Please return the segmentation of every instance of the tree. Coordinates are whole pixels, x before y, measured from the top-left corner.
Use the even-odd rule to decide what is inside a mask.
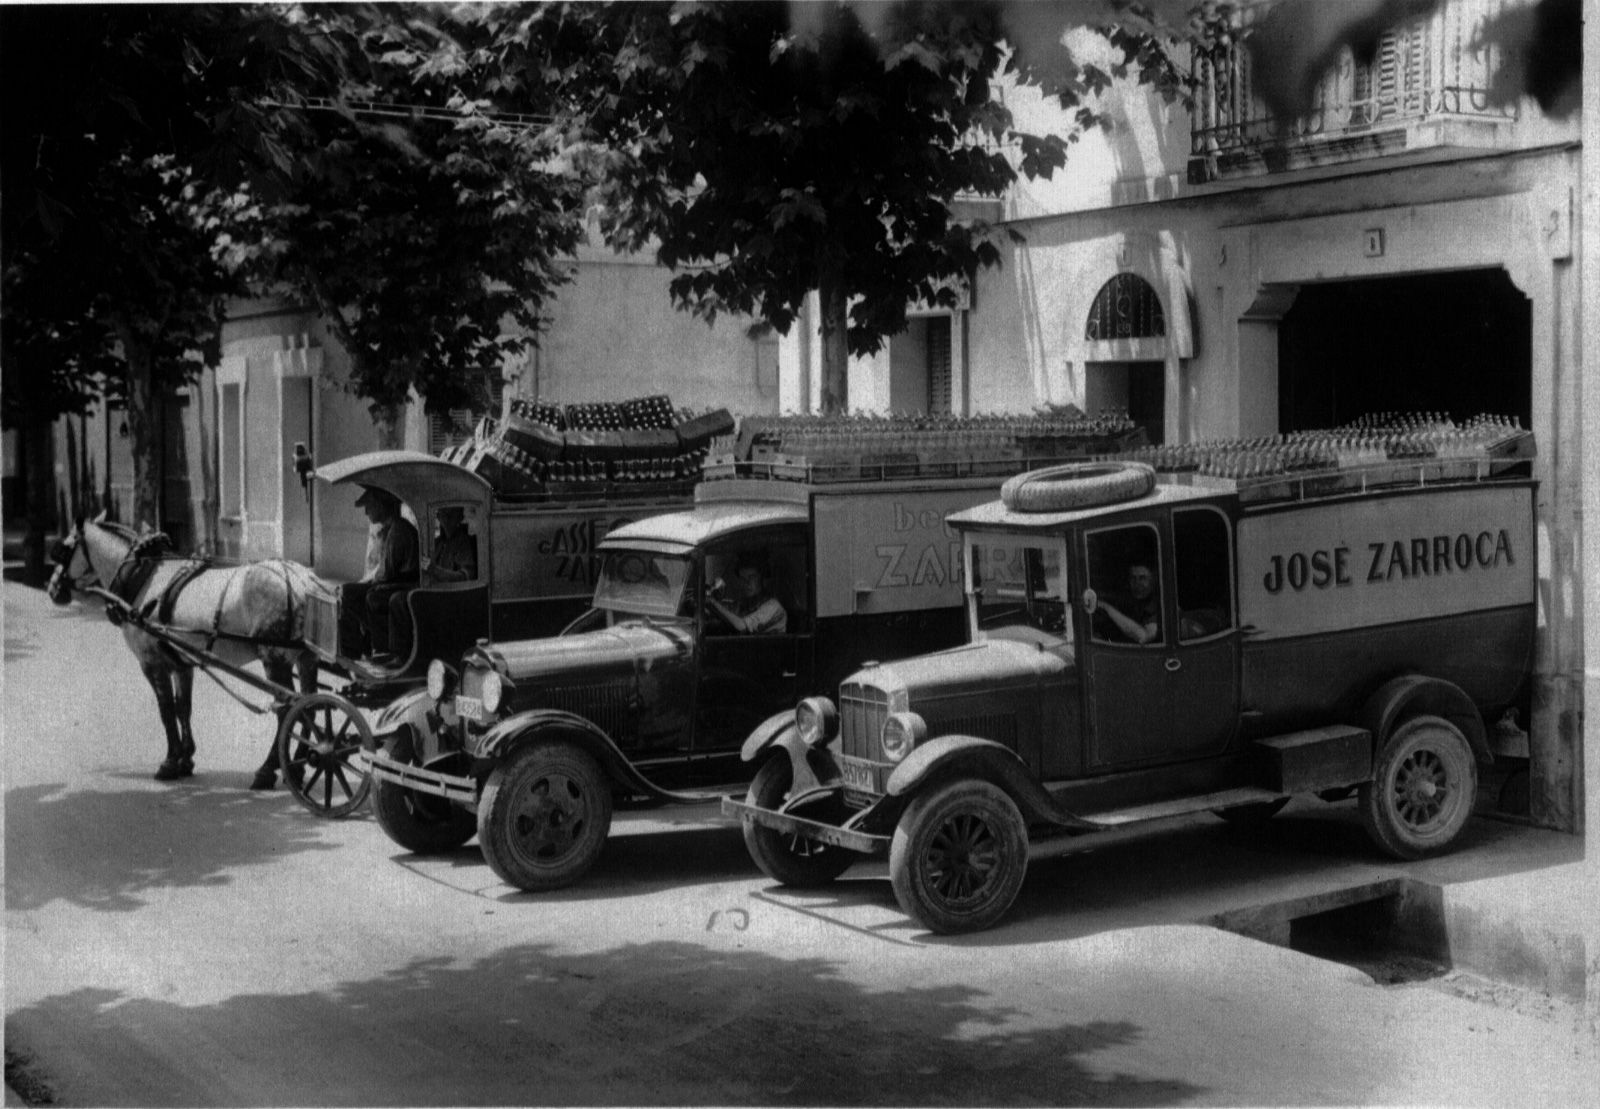
[[[294,112],[258,112],[239,92],[241,83],[255,91],[287,87],[318,71],[337,72],[325,43],[295,36],[272,9],[233,5],[60,7],[39,5],[0,10],[0,73],[7,107],[0,166],[6,290],[4,306],[6,421],[47,435],[50,422],[101,389],[126,403],[134,463],[134,519],[160,523],[153,405],[161,390],[192,378],[215,352],[225,297],[242,290],[229,243],[261,215],[248,192],[249,179],[280,170],[281,136],[297,125]],[[31,498],[34,517],[46,506]]]
[[[362,41],[360,73],[343,89],[338,111],[319,113],[290,149],[299,171],[285,200],[273,208],[275,239],[260,252],[268,282],[314,303],[351,357],[350,389],[368,400],[384,446],[398,446],[400,414],[414,389],[436,411],[462,405],[505,360],[536,340],[542,306],[571,275],[569,256],[583,236],[584,187],[572,174],[550,171],[547,152],[517,128],[466,109],[470,91],[494,79],[484,69],[439,69],[435,56],[476,30],[437,11],[396,12],[385,9],[348,14],[335,11],[318,18],[349,20],[346,32]],[[403,105],[382,116],[361,104]]]
[[[480,52],[501,70],[500,104],[552,84],[559,97],[558,124],[572,164],[594,167],[607,241],[630,251],[654,242],[660,262],[679,271],[669,286],[676,303],[710,320],[722,312],[754,313],[786,333],[813,289],[820,300],[824,411],[845,410],[847,356],[871,353],[905,326],[908,303],[955,305],[962,282],[1001,259],[994,228],[959,213],[958,197],[1000,195],[1023,174],[1048,175],[1065,164],[1068,144],[1100,120],[1088,105],[1091,95],[1130,67],[1174,97],[1184,86],[1149,17],[1127,11],[1104,31],[1124,57],[1113,73],[1075,64],[1057,45],[1075,13],[1106,12],[1091,4],[1018,5],[980,4],[576,4],[479,11],[486,44]],[[1006,73],[1041,84],[1075,112],[1076,129],[1067,136],[1021,134],[993,88]],[[1054,31],[1033,47],[1039,21]]]

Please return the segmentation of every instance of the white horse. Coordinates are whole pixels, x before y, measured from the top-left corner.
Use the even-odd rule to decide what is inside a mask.
[[[98,584],[146,618],[157,621],[183,642],[238,668],[260,660],[268,680],[291,690],[297,672],[302,690],[316,689],[316,659],[304,645],[305,600],[311,593],[331,594],[334,588],[299,563],[273,560],[214,568],[204,559],[172,556],[170,540],[158,533],[141,534],[104,520],[104,515],[77,525],[51,552],[57,565],[46,591],[57,605],[70,602],[73,589]],[[154,775],[159,780],[177,780],[193,774],[196,746],[190,724],[194,665],[174,649],[132,623],[122,622],[122,631],[156,697],[167,742],[167,754]],[[274,743],[252,780],[251,789],[271,789],[275,785],[278,761]]]

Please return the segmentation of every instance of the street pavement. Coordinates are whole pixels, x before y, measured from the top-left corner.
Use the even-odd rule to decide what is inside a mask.
[[[1537,900],[1574,873],[1578,840],[1478,819],[1455,856],[1397,867],[1371,854],[1350,806],[1294,805],[1254,840],[1208,818],[1177,821],[1039,852],[1012,918],[988,934],[942,939],[918,931],[897,910],[882,862],[862,864],[826,890],[784,891],[762,877],[714,806],[621,811],[596,872],[572,890],[529,896],[498,883],[473,844],[437,858],[410,857],[390,842],[365,810],[340,822],[317,819],[285,792],[247,791],[273,730],[200,677],[196,686],[197,776],[177,784],[150,778],[164,750],[154,703],[119,635],[93,606],[52,607],[36,590],[4,584],[5,1031],[10,1104],[21,1098],[63,1105],[1370,1105],[1591,1106],[1600,1087],[1600,1048],[1570,981],[1568,935]],[[1527,961],[1502,980],[1403,956],[1320,958],[1280,945],[1303,932],[1290,918],[1379,895],[1437,896],[1470,917],[1514,887],[1529,906]],[[1208,925],[1218,920],[1278,945]]]

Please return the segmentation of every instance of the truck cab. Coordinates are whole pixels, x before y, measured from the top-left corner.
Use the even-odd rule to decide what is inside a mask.
[[[969,641],[962,647],[865,667],[839,685],[837,697],[802,701],[791,720],[752,734],[744,756],[760,767],[744,799],[725,799],[724,812],[741,819],[752,856],[767,874],[789,885],[813,885],[833,879],[862,854],[889,853],[893,885],[901,907],[934,932],[970,931],[997,923],[1021,887],[1030,836],[1086,833],[1149,819],[1209,810],[1242,822],[1267,818],[1297,793],[1358,800],[1366,830],[1386,853],[1409,858],[1447,848],[1471,814],[1479,764],[1493,758],[1484,724],[1523,693],[1532,660],[1535,615],[1532,483],[1483,465],[1468,481],[1438,465],[1333,468],[1313,480],[1253,481],[1144,472],[1134,493],[1067,495],[1080,480],[1105,478],[1114,464],[1036,474],[1066,491],[1051,504],[1010,495],[949,517],[962,545]]]

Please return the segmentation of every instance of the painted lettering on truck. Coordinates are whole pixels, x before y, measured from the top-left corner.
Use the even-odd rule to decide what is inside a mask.
[[[611,530],[632,522],[627,516],[610,519],[592,517],[576,520],[552,530],[536,544],[535,550],[540,557],[539,576],[589,588],[593,586],[599,567],[598,544]]]
[[[1314,634],[1376,624],[1425,619],[1524,603],[1531,593],[1533,572],[1533,523],[1526,498],[1513,489],[1444,491],[1418,496],[1299,506],[1295,510],[1243,518],[1238,526],[1241,623],[1257,627],[1259,637]]]
[[[960,605],[963,579],[960,536],[944,522],[947,515],[993,498],[992,487],[867,493],[816,498],[818,611],[821,616],[919,611]]]

